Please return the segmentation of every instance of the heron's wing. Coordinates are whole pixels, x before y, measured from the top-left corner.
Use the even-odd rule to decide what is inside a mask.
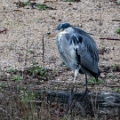
[[[92,38],[87,36],[76,33],[75,33],[71,35],[70,39],[70,43],[76,51],[76,55],[78,60],[78,64],[79,64],[88,70],[95,73],[98,73],[98,63],[99,59],[98,55],[98,51],[96,47],[96,45]]]

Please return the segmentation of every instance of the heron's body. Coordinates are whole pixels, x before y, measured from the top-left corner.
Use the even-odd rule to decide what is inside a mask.
[[[90,75],[98,79],[99,74],[98,63],[99,59],[98,52],[96,45],[94,41],[87,33],[80,29],[70,26],[66,28],[61,32],[59,33],[56,39],[56,45],[57,43],[58,50],[63,61],[66,65],[67,67],[71,68],[74,72],[74,80],[76,79],[78,72],[82,73],[86,75]]]
[[[68,23],[62,23],[58,25],[57,30],[60,33],[58,33],[56,38],[56,42],[60,56],[61,57],[63,62],[65,63],[67,67],[73,70],[74,74],[74,83],[75,81],[78,73],[86,74],[85,75],[86,85],[86,89],[84,94],[81,98],[81,100],[83,99],[86,94],[88,90],[87,85],[87,75],[89,75],[95,77],[96,80],[98,80],[99,74],[98,63],[99,59],[97,47],[94,41],[87,33],[82,30],[78,28],[76,28],[72,26]],[[69,98],[68,107],[67,112],[68,112],[72,98],[73,94],[74,84],[71,90],[71,95]],[[52,37],[54,37],[54,35],[49,36]]]

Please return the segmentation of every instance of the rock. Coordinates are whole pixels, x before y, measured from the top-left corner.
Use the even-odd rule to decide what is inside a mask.
[[[104,47],[98,49],[99,54],[104,55],[105,51],[106,53],[106,48]]]
[[[101,78],[105,78],[105,74],[103,73],[101,73],[100,76]]]

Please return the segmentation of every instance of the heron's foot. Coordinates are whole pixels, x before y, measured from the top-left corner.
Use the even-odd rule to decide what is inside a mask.
[[[80,101],[81,100],[82,101],[87,95],[90,91],[87,87],[85,90],[85,91],[81,97]]]
[[[90,91],[87,87],[85,90],[85,94],[88,95],[86,94],[90,92]]]
[[[69,96],[68,102],[66,110],[66,114],[68,114],[72,103],[74,92],[74,83],[71,87],[70,93]]]

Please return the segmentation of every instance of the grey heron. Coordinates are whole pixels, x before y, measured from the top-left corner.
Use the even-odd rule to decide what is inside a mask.
[[[56,35],[56,44],[58,48],[59,53],[61,58],[67,67],[71,69],[74,73],[74,80],[73,80],[75,83],[76,78],[79,72],[80,73],[85,74],[86,86],[86,91],[87,89],[87,75],[93,76],[97,81],[100,74],[98,66],[99,59],[98,50],[95,42],[91,36],[89,36],[89,34],[82,30],[76,27],[74,27],[68,23],[64,22],[65,23],[60,23],[57,27],[58,34],[51,35],[48,37],[52,37]]]

